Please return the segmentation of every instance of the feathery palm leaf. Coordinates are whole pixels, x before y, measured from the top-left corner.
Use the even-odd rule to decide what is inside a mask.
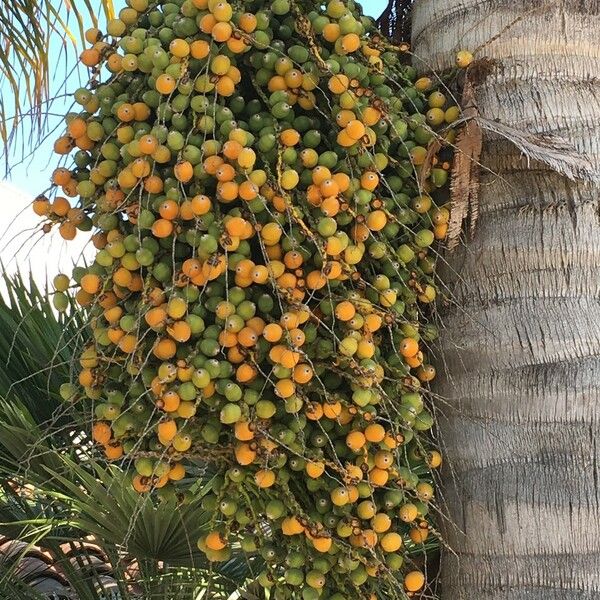
[[[51,101],[51,83],[56,74],[60,80],[66,78],[66,66],[57,73],[52,71],[61,63],[61,55],[74,52],[83,36],[86,23],[97,24],[99,12],[106,18],[113,18],[113,0],[80,0],[73,2],[66,0],[12,0],[0,2],[0,90],[0,137],[6,150],[18,131],[29,130],[30,142],[39,138],[46,128],[46,117]],[[4,150],[4,158],[8,166],[8,151]]]

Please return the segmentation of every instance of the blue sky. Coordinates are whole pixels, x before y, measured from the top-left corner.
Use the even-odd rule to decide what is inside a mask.
[[[33,198],[47,187],[57,157],[51,151],[55,133],[46,140],[36,144],[34,157],[14,166],[9,177],[3,180],[0,174],[0,199],[3,209],[0,213],[0,259],[7,271],[14,272],[19,269],[26,272],[31,269],[36,280],[40,285],[60,271],[70,272],[70,264],[83,254],[90,255],[88,237],[80,232],[75,241],[67,244],[55,232],[41,237],[37,232],[39,221],[28,207]],[[59,43],[50,49],[58,66],[53,87],[53,93],[64,93],[64,75],[75,66],[77,55],[82,49],[68,48],[68,58],[65,65],[64,49]],[[387,5],[387,0],[364,0],[362,4],[366,14],[377,17]],[[78,87],[84,73],[75,71],[67,81],[67,88],[70,93]],[[62,114],[69,110],[70,104],[57,99],[52,106],[51,113]],[[10,91],[3,85],[0,76],[0,92],[7,106],[10,106]],[[49,117],[50,124],[62,126],[60,116]],[[114,0],[117,11],[125,4],[122,0]],[[17,162],[13,156],[13,164]]]

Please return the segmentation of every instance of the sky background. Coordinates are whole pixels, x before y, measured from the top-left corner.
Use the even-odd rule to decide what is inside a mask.
[[[25,275],[31,272],[36,283],[42,287],[59,272],[70,273],[73,263],[78,262],[84,256],[94,256],[89,239],[89,234],[79,233],[74,241],[67,243],[55,231],[45,236],[39,232],[40,222],[30,209],[31,200],[48,187],[49,179],[58,157],[52,153],[53,140],[60,134],[55,133],[45,140],[28,149],[34,155],[17,164],[22,153],[20,144],[16,155],[12,157],[10,174],[3,178],[4,167],[0,164],[0,203],[2,207],[0,214],[0,268],[12,274],[19,270]],[[72,71],[81,48],[68,47],[66,65],[63,47],[58,42],[51,50],[58,64],[64,65],[58,67],[53,87],[53,94],[64,93],[63,87],[66,72]],[[366,14],[376,17],[380,15],[387,4],[387,0],[364,0],[362,4]],[[78,87],[86,73],[74,71],[67,80],[67,89],[70,93]],[[71,104],[61,100],[55,100],[51,108],[52,114],[60,115],[69,111]],[[0,93],[7,106],[11,105],[10,90],[4,85],[0,75]],[[61,123],[59,116],[50,116],[51,127]],[[115,0],[116,12],[125,4],[119,0]],[[71,0],[77,4],[83,0]]]

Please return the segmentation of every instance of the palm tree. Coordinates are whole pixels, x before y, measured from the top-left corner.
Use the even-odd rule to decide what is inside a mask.
[[[442,575],[443,598],[514,600],[519,598],[565,600],[597,597],[599,588],[600,512],[598,469],[600,342],[597,273],[600,264],[598,214],[598,155],[600,96],[597,39],[600,33],[600,4],[597,0],[532,2],[489,0],[477,3],[460,0],[415,0],[412,17],[412,38],[416,62],[423,71],[447,71],[460,48],[472,49],[479,60],[469,71],[467,86],[473,92],[471,136],[485,130],[479,191],[479,217],[474,237],[448,257],[449,266],[442,276],[454,294],[443,316],[445,329],[439,354],[440,371],[446,372],[437,387],[448,403],[440,406],[439,424],[449,463],[446,473],[446,500],[455,527],[447,527],[446,536],[452,551],[446,553]],[[476,208],[476,194],[469,198]]]
[[[476,101],[468,104],[472,136],[485,132],[479,182],[471,168],[461,178],[469,185],[472,223],[478,221],[475,236],[448,258],[448,269],[441,275],[452,288],[439,359],[445,376],[437,386],[448,402],[440,410],[439,423],[448,458],[446,500],[453,525],[445,527],[449,547],[443,566],[443,593],[446,598],[547,599],[594,598],[598,591],[598,554],[600,537],[596,401],[599,346],[596,269],[598,172],[598,61],[594,43],[600,30],[600,1],[579,3],[562,0],[530,3],[489,0],[476,4],[455,0],[415,0],[412,27],[415,58],[422,71],[448,70],[458,49],[471,48],[479,59],[467,74],[466,88]],[[65,410],[48,378],[58,371],[40,373],[42,364],[68,368],[69,355],[57,359],[56,349],[66,352],[60,338],[48,341],[31,329],[23,344],[10,343],[1,364],[18,355],[26,375],[4,373],[0,459],[3,489],[0,493],[2,521],[14,524],[0,533],[28,544],[0,561],[0,585],[22,586],[22,558],[32,552],[48,556],[66,590],[83,598],[107,597],[116,584],[120,597],[158,592],[167,598],[195,588],[210,575],[191,548],[166,542],[182,542],[189,528],[203,525],[186,521],[179,508],[180,522],[165,523],[151,504],[142,509],[144,518],[128,522],[127,486],[120,470],[95,463],[87,454],[74,452],[65,440],[83,432],[76,408]],[[21,16],[9,5],[0,8],[3,35],[17,40],[10,47],[0,43],[0,66],[13,89],[27,89],[38,108],[43,101],[49,73],[44,37],[49,23],[54,31],[64,24],[41,0],[29,15],[47,19],[32,36],[39,52],[27,54]],[[90,554],[98,547],[103,567],[82,578],[60,546],[66,541]],[[385,13],[383,24],[401,31],[411,0],[396,0]],[[14,315],[15,305],[0,308],[17,319],[20,332],[31,315],[38,315],[39,298]],[[234,580],[223,588],[226,595],[251,577],[252,567],[237,561]],[[37,414],[42,404],[34,400],[47,392],[55,399],[49,414]],[[11,122],[0,114],[4,139],[10,138]],[[35,68],[36,76],[22,84],[18,74]],[[27,439],[38,452],[24,455]],[[120,502],[106,506],[115,489]],[[123,527],[131,534],[123,551]],[[92,534],[92,545],[77,543]],[[30,498],[21,491],[32,488],[37,492]],[[63,338],[64,322],[56,328]],[[73,337],[80,331],[75,320]],[[55,425],[48,433],[48,418]]]
[[[208,531],[211,515],[202,508],[203,495],[210,490],[214,474],[205,464],[197,467],[193,499],[182,503],[179,499],[141,500],[124,471],[95,457],[86,439],[88,409],[62,401],[57,384],[68,379],[74,348],[83,341],[77,312],[56,316],[47,297],[31,282],[5,277],[6,298],[0,298],[0,330],[6,333],[0,338],[0,597],[8,597],[16,590],[23,599],[115,600],[180,598],[194,600],[200,589],[210,589],[215,599],[226,599],[237,592],[240,598],[258,600],[262,597],[252,575],[260,571],[260,558],[246,559],[239,554],[223,565],[211,566],[194,542]]]

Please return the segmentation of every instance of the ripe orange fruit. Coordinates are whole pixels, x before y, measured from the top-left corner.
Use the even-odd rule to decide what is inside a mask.
[[[87,67],[93,67],[97,65],[100,61],[100,52],[94,48],[88,48],[82,52],[79,56],[79,60]]]
[[[425,583],[425,577],[421,572],[417,571],[411,571],[405,576],[404,581],[404,585],[407,591],[412,592],[417,592],[422,589]]]
[[[385,428],[381,425],[377,423],[370,423],[366,428],[364,433],[366,440],[373,443],[377,443],[381,442],[385,438],[386,432]]]
[[[400,342],[399,349],[400,352],[403,357],[408,358],[415,356],[419,350],[419,346],[417,341],[413,338],[405,338]]]
[[[410,530],[409,535],[410,539],[416,544],[421,544],[425,542],[429,536],[429,531],[426,526],[425,528],[418,526],[420,527],[414,527]]]
[[[318,551],[324,553],[328,552],[331,548],[333,543],[331,537],[317,537],[312,540],[313,547]]]
[[[192,334],[191,327],[187,322],[183,321],[178,321],[167,327],[167,331],[172,338],[176,341],[181,343],[185,342],[189,340]]]
[[[309,382],[313,377],[314,373],[312,367],[307,364],[299,364],[294,368],[293,375],[293,380],[297,383],[301,384],[305,384]]]
[[[151,175],[144,180],[144,188],[147,192],[152,193],[160,193],[163,189],[163,183],[160,177],[156,175]]]
[[[227,546],[227,541],[220,532],[211,532],[206,536],[205,540],[206,546],[212,550],[219,551]]]
[[[251,33],[255,31],[257,26],[257,19],[255,15],[251,13],[245,13],[240,16],[239,22],[239,26],[243,31],[247,33]]]
[[[163,440],[170,442],[174,438],[177,433],[177,425],[175,421],[171,419],[165,419],[158,424],[157,429],[158,436]]]
[[[383,533],[389,530],[392,524],[392,519],[385,513],[378,513],[372,518],[370,522],[371,526],[376,533]],[[385,538],[385,536],[381,541],[382,547]]]
[[[172,222],[168,220],[163,218],[164,219],[157,219],[153,224],[151,230],[154,236],[158,238],[164,238],[170,236],[173,232],[174,228]]]
[[[201,216],[209,212],[212,206],[211,199],[204,195],[197,195],[192,198],[191,202],[193,211],[196,216]]]
[[[120,443],[111,444],[107,445],[104,449],[106,458],[110,461],[117,460],[122,457],[124,453],[123,447]]]
[[[380,540],[380,545],[383,551],[389,553],[398,551],[402,546],[402,538],[399,534],[394,532],[386,533]],[[415,590],[410,590],[406,584],[406,578],[405,580],[405,585],[409,591],[417,591]],[[420,585],[417,589],[420,589]]]
[[[78,138],[86,134],[87,128],[87,124],[85,120],[79,117],[76,117],[70,121],[68,125],[67,130],[69,134],[72,138]]]
[[[192,164],[188,161],[180,161],[175,165],[174,170],[175,177],[180,181],[184,183],[188,182],[192,179],[193,175],[193,168]]]
[[[407,523],[411,523],[415,521],[418,515],[418,510],[416,506],[411,503],[407,503],[400,507],[399,512],[399,516],[401,520]]]
[[[96,422],[92,428],[92,437],[94,441],[102,445],[107,445],[111,439],[112,433],[111,428],[109,424],[105,422]]]
[[[275,392],[279,397],[284,398],[288,398],[294,394],[296,387],[294,383],[291,379],[280,379],[275,385]]]
[[[32,208],[35,214],[39,216],[45,216],[51,211],[51,206],[49,200],[44,197],[37,197],[32,203]]]
[[[159,212],[160,216],[164,219],[171,220],[175,219],[179,213],[179,205],[175,201],[167,199],[159,206]]]
[[[119,339],[118,346],[121,351],[127,354],[130,354],[136,351],[138,340],[136,335],[130,334],[125,334]]]
[[[158,140],[152,135],[149,134],[142,137],[139,141],[139,148],[142,153],[149,155],[153,154],[159,146]]]
[[[236,459],[239,464],[243,466],[251,464],[255,459],[257,455],[250,445],[246,443],[243,443],[236,446],[234,451]]]
[[[267,488],[273,486],[276,480],[276,476],[275,472],[271,470],[261,469],[255,475],[255,482],[259,488]]]
[[[54,150],[57,154],[64,155],[70,153],[74,146],[73,140],[68,136],[62,136],[55,141],[54,146]]]
[[[185,477],[186,472],[185,468],[180,461],[174,464],[169,471],[168,476],[171,481],[179,481]]]
[[[265,326],[263,331],[263,335],[267,341],[272,342],[276,342],[280,340],[283,334],[283,328],[279,324],[275,323],[271,323]]]
[[[337,402],[325,402],[323,405],[323,413],[326,418],[331,419],[338,419],[342,412],[342,405],[339,401]]]
[[[356,310],[354,306],[351,302],[347,301],[343,301],[336,305],[335,312],[336,317],[342,321],[349,321],[356,315]]]
[[[226,22],[218,22],[212,26],[211,32],[213,39],[218,42],[225,42],[230,39],[233,33],[233,29],[231,24]]]
[[[375,486],[380,487],[385,486],[389,479],[389,471],[375,467],[369,472],[369,482]]]
[[[176,80],[170,75],[163,73],[157,78],[155,86],[158,92],[164,95],[168,95],[174,92],[176,88],[177,84]]]
[[[315,402],[308,405],[305,411],[305,415],[309,420],[316,421],[321,419],[323,415],[323,408],[321,404]]]
[[[310,461],[306,463],[305,469],[308,476],[314,479],[318,478],[325,472],[325,467],[324,463],[318,462],[314,462]]]
[[[71,206],[67,199],[63,197],[57,196],[51,206],[51,211],[55,214],[59,216],[66,216],[71,208]]]
[[[66,240],[73,240],[76,236],[77,230],[75,225],[68,221],[64,221],[59,227],[59,232],[62,238]]]
[[[176,38],[171,41],[169,46],[169,50],[171,54],[179,58],[182,58],[186,56],[190,53],[190,46],[185,39]]]
[[[201,60],[205,58],[209,55],[210,51],[210,45],[204,40],[196,40],[191,43],[190,48],[190,53],[193,58]]]
[[[249,422],[245,421],[237,421],[234,425],[234,430],[236,439],[243,441],[249,441],[254,439],[255,435],[253,426]]]
[[[345,35],[342,39],[341,48],[343,53],[347,54],[355,52],[359,48],[361,43],[359,36],[355,33],[350,33]]]
[[[283,535],[289,536],[301,534],[305,531],[305,528],[295,516],[291,516],[284,519],[281,524],[281,528]]]
[[[365,436],[362,432],[358,431],[351,431],[346,437],[346,444],[352,451],[357,451],[363,448],[367,441]]]
[[[96,294],[100,290],[102,282],[98,275],[88,273],[82,277],[81,282],[81,288],[85,290],[88,294]]]
[[[328,23],[324,28],[322,34],[326,41],[333,43],[337,41],[341,34],[340,27],[337,23]]]
[[[155,343],[153,350],[154,355],[158,358],[162,360],[167,360],[171,358],[175,355],[176,351],[176,345],[174,341],[167,338],[159,340]]]

